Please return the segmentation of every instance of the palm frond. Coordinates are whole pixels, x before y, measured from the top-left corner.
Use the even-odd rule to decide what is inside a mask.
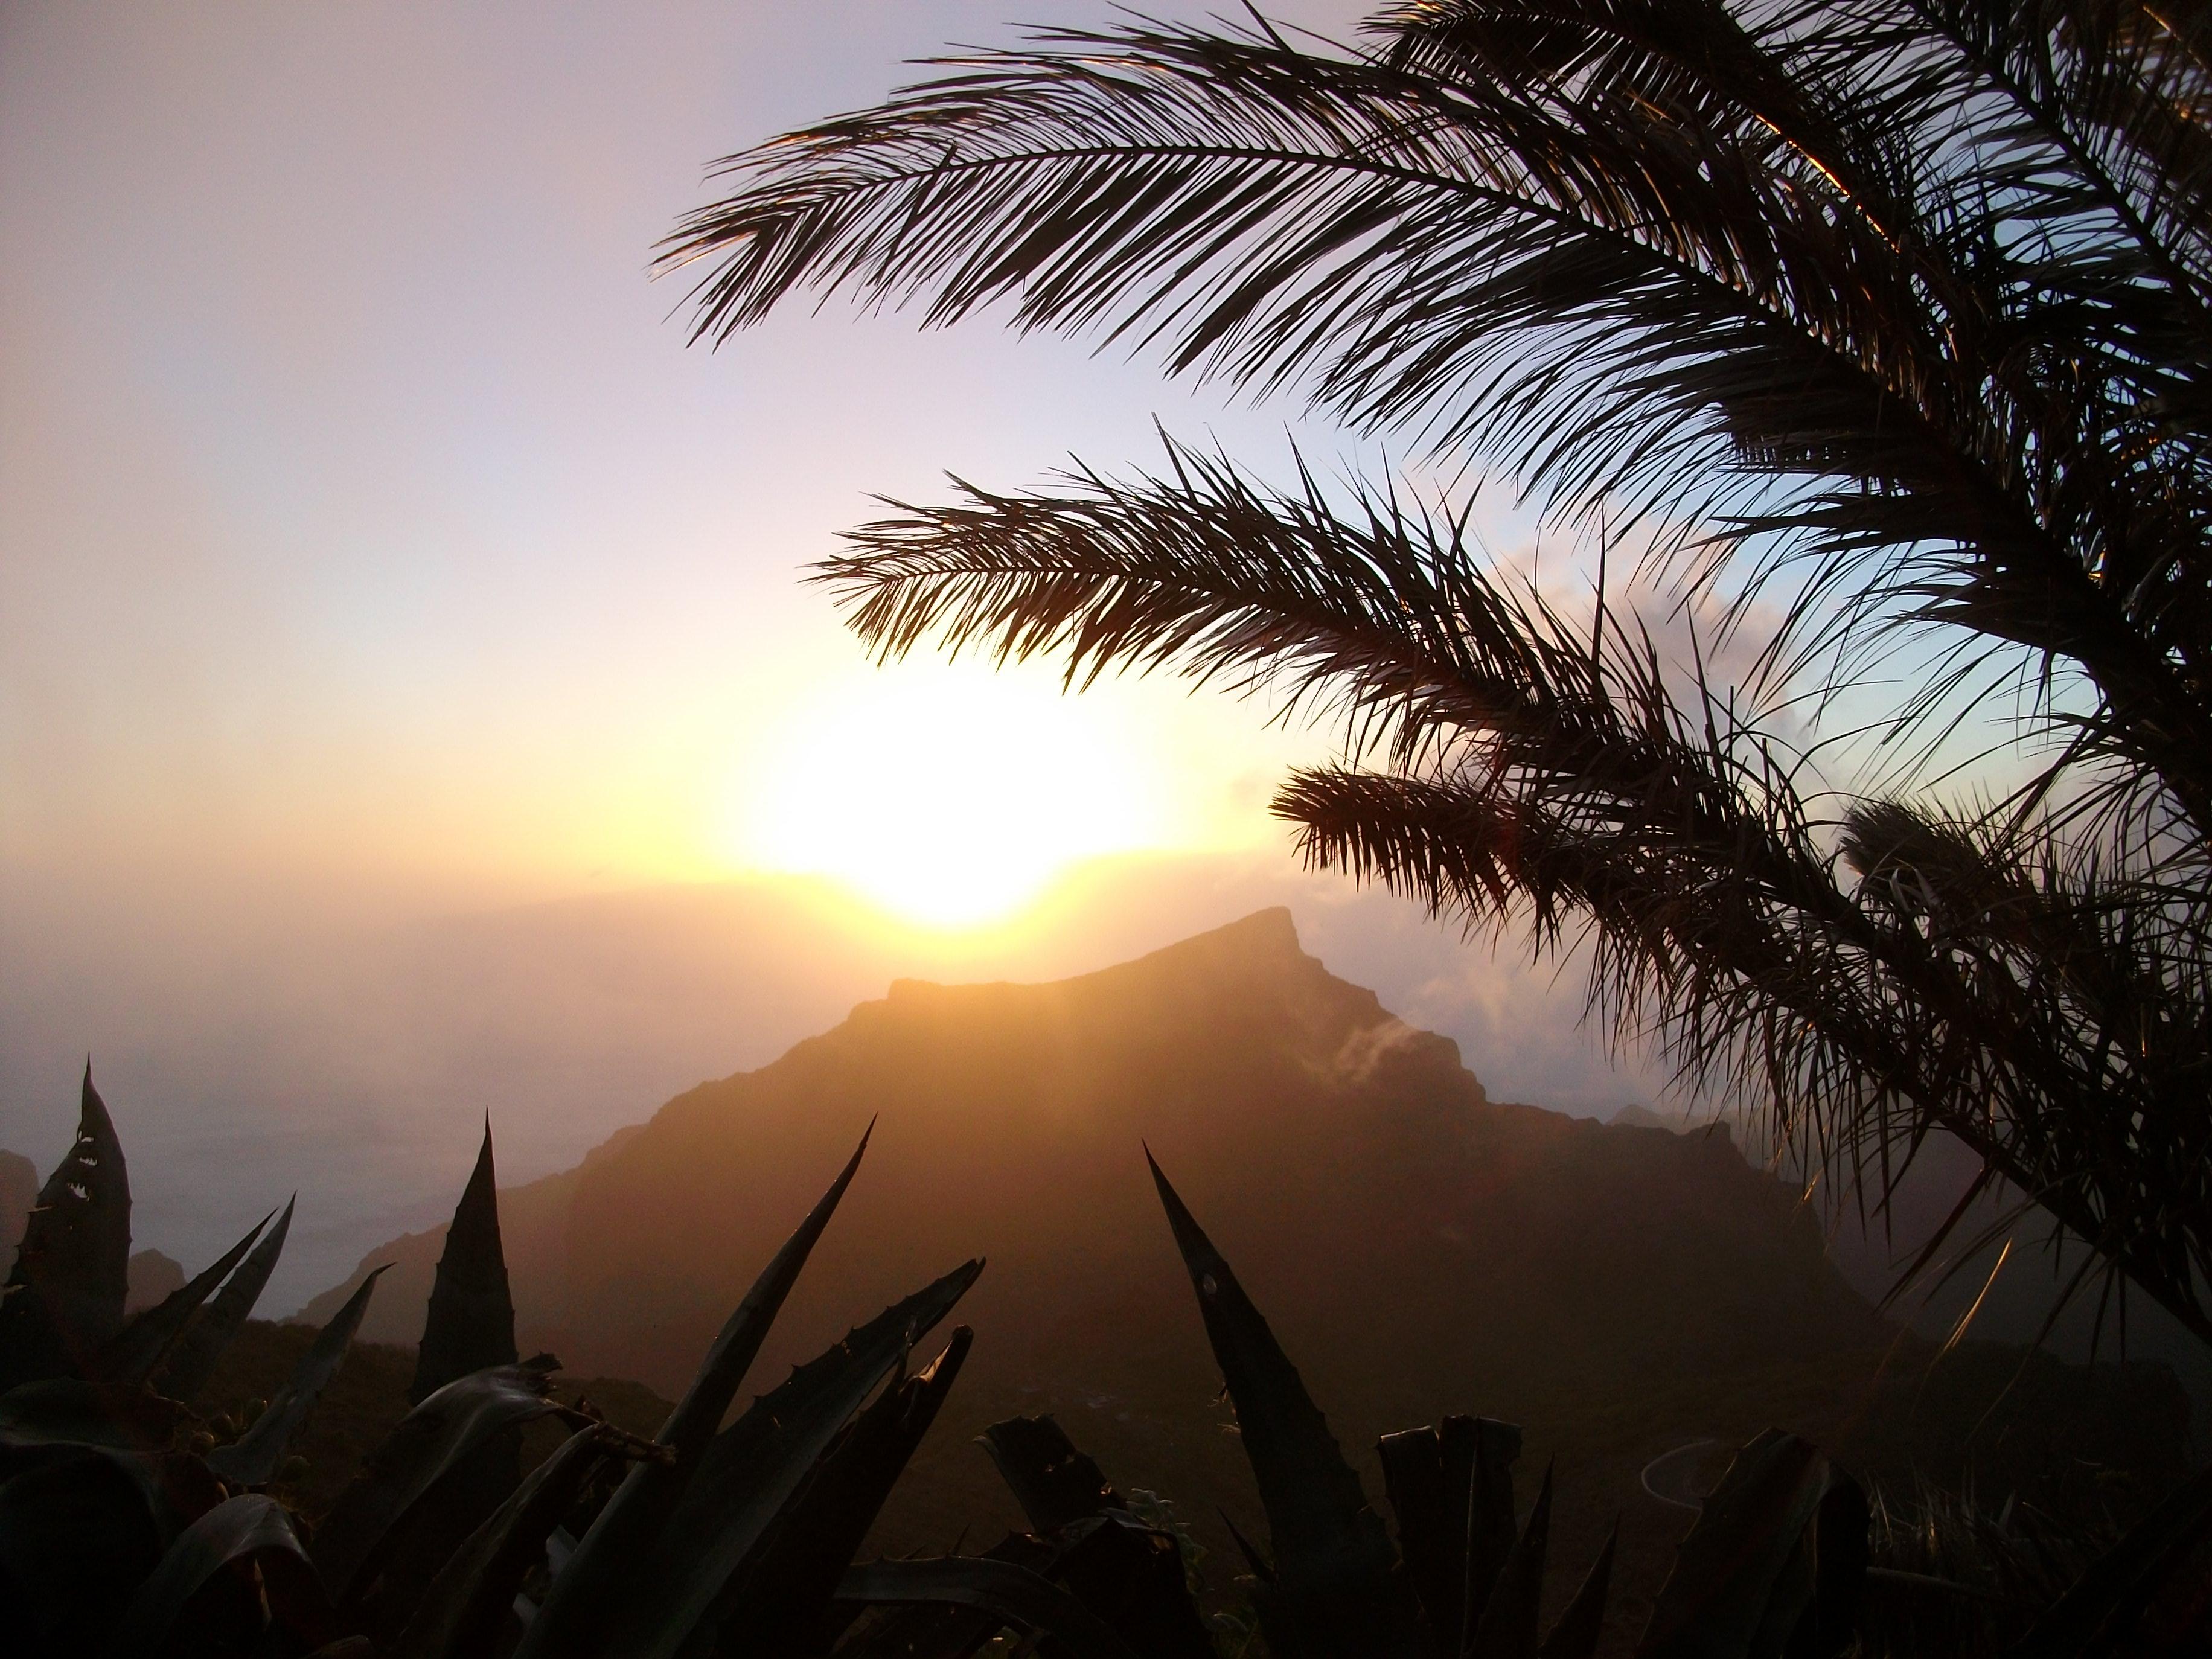
[[[1590,951],[1590,1005],[1620,1032],[1654,1039],[1692,1085],[1728,1087],[1761,1108],[1773,1141],[1865,1194],[1890,1192],[1923,1137],[1936,1129],[1954,1135],[2189,1328],[2212,1338],[2202,1285],[2212,1261],[2211,1127],[2205,1121],[2207,940],[2201,917],[2172,923],[2152,947],[2109,893],[1974,860],[1962,827],[1913,821],[1916,842],[1943,843],[1947,860],[1905,867],[1893,850],[1838,902],[1798,902],[1828,863],[1783,795],[1761,803],[1771,831],[1764,846],[1710,841],[1617,798],[1595,802],[1532,787],[1502,792],[1489,780],[1327,769],[1297,773],[1276,801],[1313,864],[1384,884],[1475,929],[1521,925],[1540,952]],[[1852,816],[1850,844],[1863,856],[1868,836],[1909,821],[1893,808]]]
[[[1809,1161],[1839,1162],[1851,1189],[1886,1194],[1930,1129],[1953,1133],[2185,1321],[2212,1334],[2198,1282],[2212,1262],[2212,1130],[2199,1110],[2212,1032],[2212,918],[2197,890],[2109,874],[2088,851],[2067,852],[2034,822],[1934,816],[1897,802],[1833,803],[1806,784],[1805,759],[1717,689],[1667,669],[1650,636],[1613,609],[1584,628],[1491,570],[1461,520],[1369,492],[1340,507],[1310,473],[1297,493],[1269,491],[1222,459],[1172,444],[1163,476],[1068,475],[1060,492],[997,495],[968,486],[956,506],[913,508],[850,533],[855,550],[818,568],[872,649],[892,658],[929,639],[1009,659],[1058,657],[1074,686],[1115,669],[1176,672],[1345,720],[1347,749],[1387,757],[1388,772],[1340,768],[1298,773],[1276,802],[1313,864],[1386,885],[1470,927],[1519,927],[1539,954],[1589,950],[1591,1010],[1625,1037],[1656,1040],[1692,1085],[1732,1089],[1763,1108],[1772,1137]]]
[[[1040,33],[1028,49],[962,58],[881,108],[804,131],[724,162],[735,192],[688,219],[665,252],[672,266],[704,261],[696,331],[719,339],[799,290],[848,289],[872,305],[925,295],[932,323],[1006,301],[1017,325],[1090,331],[1265,392],[1293,385],[1351,421],[1474,449],[1573,515],[1618,502],[1657,527],[1692,580],[1730,580],[1745,601],[1784,577],[1796,586],[1777,669],[1862,672],[1898,628],[1960,629],[2057,669],[2027,680],[2053,723],[2087,701],[2092,753],[2157,778],[2200,836],[2212,825],[2212,592],[2201,550],[2212,530],[2212,471],[2198,222],[2166,171],[2155,191],[2119,164],[2150,146],[2186,174],[2209,86],[2196,59],[2137,15],[2063,5],[2024,20],[1969,8],[1785,6],[1742,21],[1711,0],[1611,0],[1515,6],[1437,2],[1386,16],[1375,49],[1305,50],[1267,28],[1214,33],[1162,25]],[[1942,720],[1944,696],[1908,699],[1899,723]]]
[[[1165,439],[1170,467],[1122,481],[1086,469],[1065,475],[1063,491],[997,495],[956,480],[963,499],[945,507],[888,503],[902,514],[848,532],[854,550],[816,566],[811,580],[829,585],[865,644],[888,659],[934,635],[951,653],[979,647],[1004,660],[1043,654],[1064,659],[1070,687],[1085,686],[1109,668],[1171,669],[1243,694],[1267,688],[1280,696],[1283,713],[1342,718],[1352,750],[1384,750],[1396,764],[1413,764],[1468,730],[1566,730],[1595,721],[1619,742],[1619,713],[1589,673],[1589,638],[1551,612],[1533,591],[1516,592],[1493,576],[1466,522],[1398,495],[1355,489],[1346,511],[1303,465],[1297,493],[1272,490],[1220,457]]]
[[[1741,1090],[1805,1158],[1844,1161],[1856,1190],[1885,1194],[1929,1133],[1954,1133],[2120,1274],[2209,1338],[2212,854],[2212,23],[2124,0],[1405,0],[1348,46],[1136,20],[955,59],[888,102],[727,159],[731,193],[681,225],[664,264],[700,269],[695,337],[716,341],[801,292],[922,307],[932,324],[1004,307],[1018,327],[1073,331],[1262,394],[1293,391],[1364,431],[1395,431],[1507,473],[1555,519],[1626,531],[1650,548],[1643,573],[1759,635],[1737,686],[1707,680],[1705,631],[1671,664],[1632,609],[1571,622],[1488,559],[1467,514],[1384,484],[1268,489],[1223,459],[1170,443],[1164,471],[1120,479],[1080,466],[1045,489],[894,508],[819,570],[870,647],[894,657],[920,644],[1063,659],[1071,688],[1118,670],[1170,671],[1343,721],[1346,764],[1296,775],[1278,803],[1316,863],[1392,885],[1468,926],[1519,929],[1539,953],[1588,949],[1592,1010],[1624,1037],[1656,1041],[1692,1082]],[[1893,672],[1907,681],[1863,733],[1881,753],[1849,796],[1831,793],[1783,727],[1831,745],[1838,697]],[[2031,760],[2024,780],[1961,806],[1936,787],[2008,742]]]

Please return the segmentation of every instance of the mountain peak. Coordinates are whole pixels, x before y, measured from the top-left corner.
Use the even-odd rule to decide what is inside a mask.
[[[1191,984],[1326,984],[1350,995],[1368,1018],[1382,1017],[1372,993],[1329,975],[1322,963],[1303,949],[1291,911],[1283,907],[1269,907],[1233,922],[1184,939],[1127,961],[1057,982],[1067,988],[1106,987],[1117,981],[1167,986]]]
[[[1257,987],[1261,984],[1328,984],[1340,995],[1349,995],[1351,1018],[1370,1023],[1387,1018],[1373,992],[1337,978],[1298,942],[1298,926],[1284,905],[1271,905],[1237,920],[1104,968],[1044,982],[945,984],[941,980],[892,980],[886,1000],[895,1006],[940,1006],[945,1000],[1033,991],[1036,994],[1073,994],[1121,984],[1146,984],[1164,992],[1175,987]]]
[[[574,1170],[501,1195],[519,1322],[527,1338],[593,1369],[678,1383],[750,1272],[871,1117],[881,1115],[877,1146],[811,1277],[836,1311],[804,1295],[793,1309],[789,1360],[837,1336],[852,1307],[895,1301],[912,1261],[987,1253],[995,1264],[972,1308],[1012,1366],[1062,1344],[1060,1364],[1115,1370],[1121,1342],[1164,1340],[1146,1290],[1161,1264],[1156,1205],[1138,1148],[1148,1142],[1193,1200],[1276,1277],[1286,1318],[1357,1310],[1438,1378],[1478,1365],[1480,1346],[1506,1328],[1617,1358],[1628,1341],[1619,1306],[1662,1306],[1654,1274],[1705,1249],[1735,1262],[1740,1292],[1715,1293],[1638,1340],[1661,1349],[1743,1343],[1744,1303],[1814,1347],[1871,1329],[1871,1313],[1825,1275],[1819,1235],[1771,1179],[1707,1147],[1491,1103],[1449,1040],[1407,1024],[1303,948],[1291,912],[1271,907],[1122,963],[1047,983],[939,985],[908,980],[769,1065],[693,1089]],[[403,1241],[413,1278],[380,1301],[371,1319],[402,1340],[418,1328],[437,1239]],[[1589,1310],[1595,1297],[1607,1309],[1584,1329],[1550,1309]],[[1681,1233],[1655,1255],[1650,1229]],[[1203,1386],[1203,1356],[1177,1350]]]
[[[1217,928],[1192,936],[1164,948],[1167,952],[1231,946],[1260,953],[1298,957],[1305,957],[1292,914],[1286,906],[1272,906]]]
[[[1325,971],[1319,961],[1304,951],[1291,910],[1276,905],[1111,966],[1044,983],[1073,987],[1115,979],[1143,979],[1195,970],[1241,976],[1302,966]],[[949,986],[936,980],[901,978],[891,981],[888,994],[893,1001],[986,988],[972,985]]]

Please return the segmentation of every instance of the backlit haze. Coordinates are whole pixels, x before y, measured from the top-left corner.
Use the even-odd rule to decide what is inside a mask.
[[[1265,803],[1285,767],[1331,754],[1332,732],[1267,726],[1268,705],[1124,680],[1066,699],[1049,665],[870,664],[802,572],[884,495],[934,500],[948,471],[1002,487],[1035,483],[1073,453],[1110,468],[1157,458],[1153,422],[1280,473],[1293,440],[1327,466],[1352,452],[1339,434],[1055,337],[1018,337],[988,319],[923,333],[906,317],[793,307],[717,353],[685,345],[680,284],[647,278],[653,243],[707,194],[702,164],[786,127],[878,99],[945,42],[1006,40],[1008,21],[1100,19],[1103,9],[1046,4],[133,6],[28,3],[0,9],[0,1139],[47,1168],[65,1144],[87,1049],[130,1149],[140,1240],[197,1262],[296,1186],[302,1215],[275,1298],[293,1306],[378,1238],[441,1212],[489,1109],[507,1177],[559,1169],[682,1086],[766,1060],[900,976],[1036,976],[1097,967],[1277,902],[1291,904],[1308,948],[1408,1018],[1456,1037],[1493,1094],[1588,1112],[1653,1095],[1573,1029],[1579,991],[1462,945],[1396,902],[1301,873]],[[1353,9],[1289,5],[1275,12],[1339,29]]]

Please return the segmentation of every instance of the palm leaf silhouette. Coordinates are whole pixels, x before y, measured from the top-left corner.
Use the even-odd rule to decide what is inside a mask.
[[[1468,927],[1520,928],[1544,952],[1588,944],[1593,1009],[1622,1036],[1657,1042],[1691,1082],[1742,1091],[1778,1136],[1881,1200],[1932,1129],[1952,1133],[2139,1290],[2212,1339],[2206,843],[2212,812],[2212,25],[2118,0],[1723,3],[1720,0],[1427,0],[1382,13],[1356,44],[1138,19],[951,59],[888,101],[726,159],[729,193],[678,227],[664,264],[696,272],[695,337],[717,342],[802,293],[919,307],[932,325],[990,310],[1316,407],[1512,478],[1557,522],[1642,544],[1645,589],[1720,608],[1677,665],[1617,589],[1572,619],[1489,562],[1456,509],[1389,483],[1268,489],[1226,460],[1174,444],[1157,476],[1077,469],[1047,489],[893,507],[820,569],[872,648],[893,657],[922,642],[1063,659],[1072,687],[1112,670],[1170,670],[1345,721],[1346,764],[1293,776],[1276,803],[1315,863],[1394,885]],[[1864,730],[1848,789],[1821,781],[1841,716],[1902,659],[1912,670]],[[1944,784],[1971,733],[2031,759],[1992,799]],[[1733,642],[1751,654],[1735,685],[1707,678],[1708,652]]]

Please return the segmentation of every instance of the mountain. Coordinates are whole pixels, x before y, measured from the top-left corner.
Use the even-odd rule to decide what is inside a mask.
[[[1243,1278],[1355,1458],[1382,1431],[1465,1410],[1522,1420],[1530,1431],[1530,1474],[1559,1454],[1559,1545],[1587,1559],[1613,1511],[1624,1512],[1623,1588],[1631,1602],[1649,1593],[1682,1516],[1639,1496],[1635,1473],[1654,1455],[1701,1436],[1737,1443],[1771,1421],[1808,1431],[1866,1467],[1955,1468],[1981,1415],[2015,1378],[2017,1356],[1966,1346],[1936,1374],[1836,1272],[1801,1195],[1747,1164],[1727,1135],[1606,1124],[1490,1100],[1449,1040],[1411,1028],[1303,951],[1287,912],[1272,909],[1118,967],[1051,983],[945,986],[907,980],[768,1066],[690,1090],[563,1173],[501,1194],[520,1343],[557,1352],[574,1373],[629,1376],[672,1395],[738,1298],[873,1119],[870,1152],[756,1376],[769,1379],[920,1282],[977,1253],[991,1265],[960,1313],[979,1333],[961,1388],[884,1522],[889,1540],[942,1547],[960,1526],[1013,1518],[968,1437],[996,1415],[1050,1409],[1121,1483],[1164,1492],[1218,1550],[1214,1504],[1249,1523],[1255,1508],[1194,1308],[1143,1164],[1146,1142]],[[2031,1364],[1982,1431],[1976,1461],[2008,1481],[2070,1457],[2150,1468],[2178,1455],[2187,1407],[2162,1372],[2105,1377]],[[370,1253],[361,1271],[389,1261],[363,1335],[404,1344],[416,1336],[442,1235],[431,1231]],[[305,1310],[321,1322],[360,1273]]]
[[[1048,981],[1127,958],[1274,904],[1291,907],[1308,948],[1414,1023],[1457,1038],[1496,1095],[1587,1111],[1657,1094],[1665,1074],[1618,1069],[1576,1024],[1574,997],[1559,995],[1547,970],[1517,960],[1486,961],[1403,898],[1300,869],[1285,846],[1214,854],[1114,856],[1073,866],[1016,920],[951,935],[912,927],[819,878],[784,876],[580,893],[525,903],[492,903],[489,896],[323,888],[221,897],[188,884],[71,895],[33,885],[11,896],[0,943],[0,1140],[49,1168],[74,1132],[77,1078],[89,1048],[132,1152],[141,1239],[185,1263],[210,1261],[274,1204],[296,1190],[301,1218],[270,1285],[271,1305],[295,1310],[383,1240],[441,1221],[452,1207],[445,1158],[472,1152],[482,1111],[500,1126],[502,1176],[519,1182],[569,1168],[611,1134],[696,1082],[767,1063],[897,979]]]
[[[132,1252],[127,1261],[125,1316],[154,1307],[185,1284],[187,1277],[180,1263],[160,1250],[149,1249]]]
[[[34,1166],[29,1158],[13,1152],[0,1150],[0,1276],[11,1270],[19,1244],[37,1196],[40,1183]]]
[[[1981,1158],[1958,1139],[1939,1131],[1926,1137],[1881,1201],[1851,1189],[1838,1169],[1816,1176],[1787,1150],[1778,1162],[1787,1178],[1806,1181],[1821,1196],[1829,1257],[1850,1286],[1876,1303],[1893,1299],[1895,1315],[1922,1335],[1941,1342],[1965,1322],[1978,1339],[2038,1348],[2077,1364],[2115,1352],[2167,1366],[2188,1394],[2198,1421],[2212,1414],[2212,1352],[2171,1313],[2123,1286],[2109,1302],[2094,1282],[2084,1291],[2073,1279],[2081,1260],[2077,1248],[2054,1252],[2051,1219],[2008,1182],[1989,1180],[1978,1199],[1968,1191],[1984,1178]],[[1735,1137],[1751,1157],[1766,1162],[1772,1143],[1763,1125],[1740,1114],[1667,1113],[1631,1103],[1612,1115],[1612,1124]],[[1925,1248],[1946,1224],[1953,1227],[1947,1245],[1925,1260]],[[1917,1266],[1918,1274],[1900,1290],[1900,1281]],[[1882,1172],[1869,1170],[1870,1188]]]
[[[0,1279],[10,1273],[40,1185],[33,1163],[20,1154],[0,1148]],[[186,1281],[181,1265],[161,1251],[146,1249],[131,1254],[127,1263],[125,1312],[134,1312],[155,1304]]]
[[[1282,1286],[1267,1303],[1285,1323],[1358,1316],[1433,1346],[1428,1304],[1472,1297],[1521,1339],[1669,1365],[1878,1340],[1880,1322],[1826,1266],[1813,1222],[1725,1141],[1611,1127],[1489,1100],[1449,1040],[1409,1028],[1301,950],[1287,911],[1270,910],[1125,965],[1052,984],[948,987],[908,980],[768,1066],[691,1090],[564,1173],[502,1194],[509,1255],[525,1339],[559,1346],[576,1364],[677,1386],[735,1297],[872,1119],[880,1117],[866,1170],[808,1274],[824,1320],[895,1297],[921,1267],[987,1252],[994,1266],[971,1310],[1057,1305],[1047,1325],[1025,1312],[1018,1341],[1061,1352],[1109,1300],[1151,1324],[1175,1261],[1146,1177],[1139,1144],[1147,1141],[1221,1237]],[[404,1341],[418,1328],[441,1231],[403,1238],[362,1264],[393,1261],[363,1335]],[[1474,1364],[1495,1335],[1464,1328],[1451,1341]],[[320,1320],[359,1275],[306,1310]]]

